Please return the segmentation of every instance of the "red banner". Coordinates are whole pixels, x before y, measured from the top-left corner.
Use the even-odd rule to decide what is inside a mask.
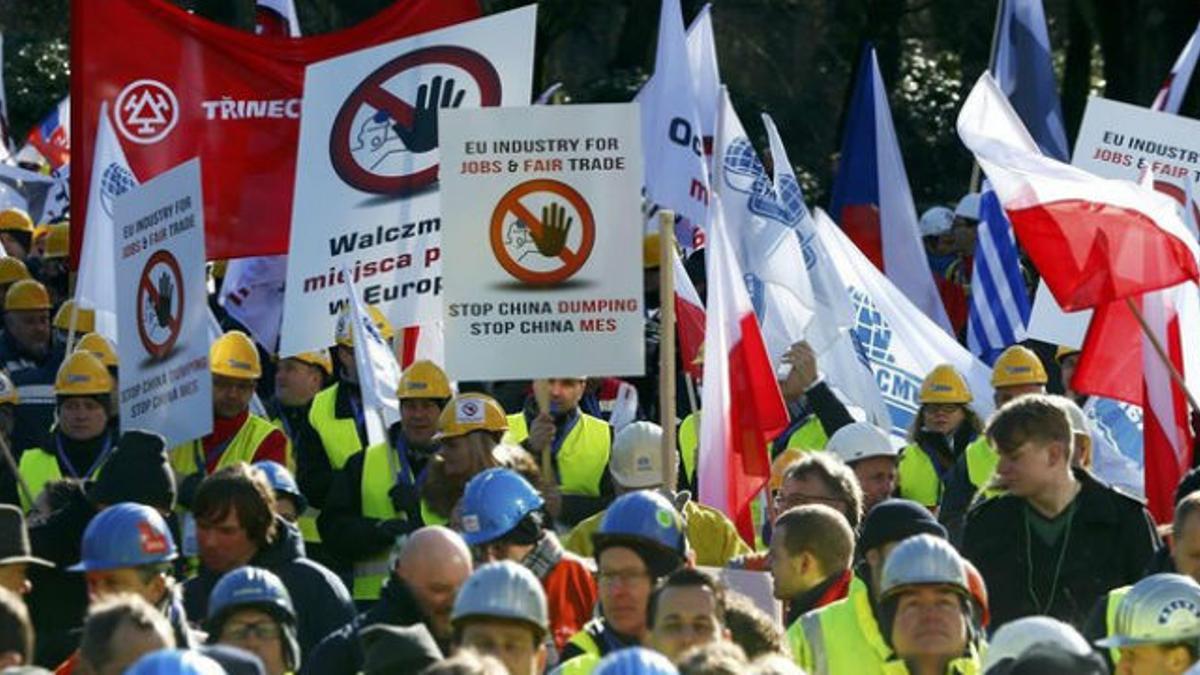
[[[163,0],[72,0],[71,135],[73,142],[71,193],[73,232],[70,258],[77,264],[84,223],[98,113],[102,101],[109,101],[113,122],[132,170],[142,182],[196,155],[202,159],[207,258],[216,259],[287,253],[301,97],[307,64],[478,17],[478,0],[402,0],[363,23],[334,33],[298,39],[258,36],[198,18]]]

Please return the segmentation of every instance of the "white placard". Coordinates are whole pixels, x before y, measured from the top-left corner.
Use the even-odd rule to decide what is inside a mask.
[[[442,227],[438,189],[438,112],[452,108],[527,105],[530,100],[536,8],[530,6],[352,53],[308,66],[305,76],[280,354],[285,356],[332,345],[337,317],[346,302],[342,269],[349,269],[365,303],[377,305],[396,326],[416,325],[435,319],[440,313],[442,285],[441,241]]]
[[[114,209],[119,352],[120,420],[122,429],[144,429],[164,435],[169,448],[203,436],[213,429],[212,384],[209,369],[209,336],[206,325],[208,311],[205,272],[205,245],[200,161],[194,158],[117,197]]]
[[[442,184],[444,229],[446,366],[451,378],[493,380],[586,375],[641,375],[644,370],[642,235],[640,204],[642,169],[638,108],[634,103],[449,111],[442,116]]]

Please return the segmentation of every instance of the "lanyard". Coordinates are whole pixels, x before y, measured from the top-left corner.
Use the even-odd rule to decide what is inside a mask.
[[[206,475],[208,474],[207,466],[209,462],[220,456],[228,447],[237,435],[237,432],[233,436],[214,447],[213,449],[202,455],[201,449],[203,447],[201,438],[193,441],[193,450],[195,461],[197,465],[197,470]]]
[[[352,410],[352,413],[355,419],[357,427],[360,429],[365,429],[365,421],[362,407],[351,392],[347,391],[347,397]]]
[[[389,466],[395,477],[395,484],[404,484],[410,486],[415,484],[412,475],[412,471],[407,456],[408,452],[407,443],[402,433],[398,433],[395,444],[389,444],[388,451]]]
[[[111,448],[111,435],[106,431],[104,434],[104,440],[99,454],[85,475],[81,476],[77,471],[69,459],[62,445],[62,432],[60,431],[55,434],[55,439],[57,454],[60,464],[65,467],[72,477],[78,479],[84,479],[92,477],[94,473],[106,460]]]

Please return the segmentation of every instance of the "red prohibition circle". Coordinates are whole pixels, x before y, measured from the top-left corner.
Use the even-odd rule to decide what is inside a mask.
[[[350,151],[350,134],[355,115],[362,106],[371,102],[391,105],[410,118],[413,106],[383,89],[383,84],[405,70],[431,64],[444,64],[458,67],[471,75],[479,88],[481,107],[499,107],[501,99],[501,83],[499,74],[491,62],[478,52],[459,46],[435,46],[414,50],[383,64],[357,86],[349,95],[337,114],[330,135],[330,156],[334,170],[345,183],[365,192],[394,195],[407,195],[432,185],[437,179],[439,166],[435,165],[411,174],[396,176],[382,176],[369,172],[356,162]]]
[[[516,279],[532,285],[552,285],[564,281],[579,271],[590,256],[595,240],[595,222],[593,214],[583,197],[571,185],[551,179],[535,179],[520,184],[508,191],[500,200],[493,212],[489,230],[489,238],[493,253],[501,267]],[[504,223],[510,211],[526,222],[538,220],[520,202],[521,198],[535,192],[549,192],[569,202],[579,214],[582,238],[578,251],[564,250],[561,256],[565,264],[557,269],[549,271],[534,271],[521,266],[509,253],[503,242]]]
[[[144,267],[139,280],[137,296],[137,322],[139,338],[143,346],[153,359],[158,360],[164,358],[174,346],[180,336],[185,306],[185,296],[181,269],[176,259],[168,250],[160,249],[151,255]],[[166,340],[161,343],[153,342],[146,330],[146,319],[150,318],[145,313],[147,295],[153,297],[158,294],[149,277],[152,269],[159,264],[165,265],[173,276],[180,299],[177,311],[173,315],[167,327],[169,334]]]

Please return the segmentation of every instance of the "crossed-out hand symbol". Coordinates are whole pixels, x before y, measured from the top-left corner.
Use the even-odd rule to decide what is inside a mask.
[[[540,237],[531,233],[538,250],[545,257],[558,257],[563,251],[568,235],[573,224],[574,218],[566,215],[566,210],[564,206],[553,202],[542,208],[542,225]]]
[[[455,81],[452,77],[444,80],[441,76],[435,76],[429,84],[422,84],[418,87],[416,104],[413,109],[411,127],[407,127],[398,122],[393,122],[393,129],[410,152],[418,153],[426,152],[436,147],[438,140],[438,110],[444,108],[456,108],[461,106],[466,91],[461,89],[455,92]]]
[[[154,303],[154,308],[155,317],[160,327],[166,327],[172,322],[172,299],[174,291],[172,278],[168,273],[164,272],[158,277],[157,288],[157,297]]]

